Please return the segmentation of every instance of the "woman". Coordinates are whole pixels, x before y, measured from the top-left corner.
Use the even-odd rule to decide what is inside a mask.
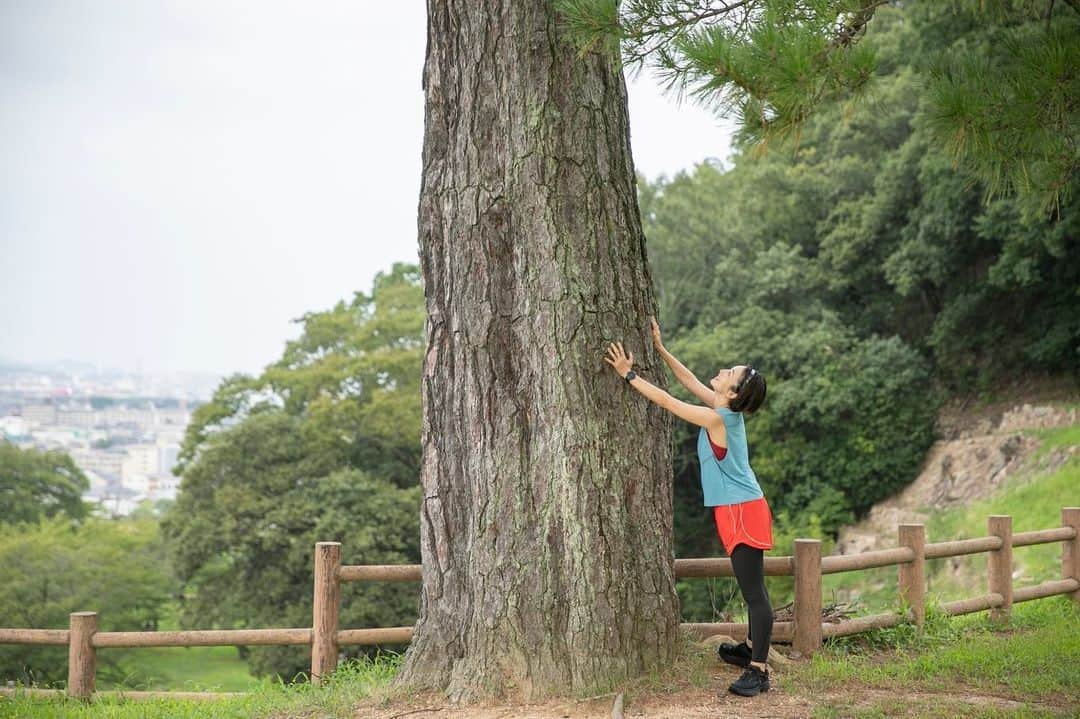
[[[763,493],[749,464],[743,413],[752,413],[760,407],[766,395],[765,378],[750,366],[740,365],[720,370],[710,381],[711,389],[703,384],[663,346],[659,325],[652,319],[652,330],[655,347],[681,383],[707,406],[694,405],[679,400],[640,377],[632,369],[634,355],[625,353],[620,342],[609,345],[605,361],[637,391],[667,411],[700,427],[698,446],[704,504],[712,508],[719,536],[730,558],[742,595],[748,606],[749,628],[747,641],[739,644],[722,644],[717,650],[723,661],[746,668],[741,677],[728,688],[745,697],[769,690],[768,656],[773,622],[773,613],[764,580],[764,551],[772,548],[771,514]]]

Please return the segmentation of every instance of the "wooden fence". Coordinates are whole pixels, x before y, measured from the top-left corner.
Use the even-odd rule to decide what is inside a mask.
[[[943,611],[951,616],[987,610],[996,621],[1008,620],[1012,604],[1065,593],[1080,603],[1080,507],[1062,508],[1062,527],[1013,534],[1010,515],[991,515],[986,537],[927,544],[923,524],[900,525],[897,548],[822,557],[820,540],[796,539],[794,556],[766,557],[765,575],[795,577],[794,620],[774,625],[773,641],[790,643],[805,657],[820,649],[824,638],[847,635],[909,622],[921,628],[925,617],[925,561],[931,559],[988,552],[987,594],[942,604]],[[71,613],[69,630],[0,629],[0,643],[69,646],[68,696],[88,699],[96,689],[96,650],[111,647],[311,645],[311,681],[318,685],[336,666],[341,646],[407,643],[412,639],[412,627],[339,629],[340,583],[354,581],[421,581],[421,565],[341,565],[340,542],[319,542],[315,547],[313,622],[312,628],[135,632],[98,632],[96,612]],[[890,612],[837,623],[822,624],[822,575],[895,565],[899,567],[899,594],[905,613]],[[1020,588],[1012,586],[1012,548],[1062,541],[1062,579]],[[730,559],[675,559],[675,578],[733,577]],[[745,623],[682,624],[683,629],[698,637],[724,633],[741,640],[748,630]],[[192,692],[124,692],[129,697],[159,696],[192,697]]]

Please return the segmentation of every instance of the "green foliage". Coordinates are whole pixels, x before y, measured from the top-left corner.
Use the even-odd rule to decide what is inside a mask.
[[[305,418],[324,429],[328,450],[342,453],[352,465],[369,470],[402,486],[414,486],[419,458],[420,407],[419,364],[423,348],[424,306],[419,271],[414,265],[396,264],[391,272],[378,274],[371,297],[358,292],[351,303],[339,302],[332,310],[305,314],[300,320],[305,328],[301,337],[288,343],[282,358],[256,379],[238,374],[222,382],[212,401],[196,409],[181,451],[179,473],[193,459],[198,448],[211,434],[252,414],[277,410]]]
[[[986,24],[950,14],[880,8],[868,30],[880,60],[870,103],[852,106],[824,105],[804,124],[798,156],[755,156],[743,145],[727,168],[707,163],[674,178],[640,182],[640,204],[668,345],[683,362],[703,375],[735,363],[751,362],[768,376],[769,394],[763,409],[747,421],[753,466],[777,515],[810,534],[811,521],[825,537],[912,480],[932,439],[935,410],[952,392],[993,386],[1020,375],[1080,371],[1080,251],[1076,199],[1064,199],[1060,218],[1030,212],[1025,200],[1002,196],[983,203],[984,186],[974,185],[939,148],[924,73],[933,48],[966,33],[982,39]],[[675,548],[678,556],[712,555],[719,549],[711,519],[701,505],[694,427],[675,425]],[[702,620],[742,605],[721,603],[731,592],[721,586],[679,586],[685,613]],[[776,585],[774,603],[779,604],[784,590]]]
[[[0,439],[0,504],[3,508],[0,518],[0,524],[10,523],[37,522],[44,518],[63,516],[73,519],[82,519],[88,511],[80,496],[89,488],[89,481],[66,453],[59,451],[24,450]]]
[[[956,24],[935,30],[923,15],[882,8],[868,28],[881,60],[871,103],[854,107],[824,106],[805,124],[799,156],[735,154],[731,169],[702,164],[691,173],[643,184],[640,201],[668,344],[687,365],[705,374],[732,363],[751,361],[769,377],[769,400],[748,424],[755,468],[777,510],[817,513],[827,533],[910,480],[931,440],[934,410],[949,393],[991,386],[1016,375],[1080,371],[1080,258],[1075,201],[1065,201],[1060,219],[1034,216],[1014,197],[981,202],[982,191],[954,168],[928,126],[929,101],[919,74],[932,29],[943,41],[964,29]],[[700,516],[692,429],[676,428],[678,552],[685,557],[715,551],[714,531]]]
[[[1022,197],[1027,213],[1044,217],[1070,195],[1080,161],[1076,97],[1080,91],[1080,4],[1040,0],[965,0],[898,4],[861,0],[749,0],[732,4],[703,0],[559,0],[563,29],[584,53],[595,49],[614,54],[620,47],[623,61],[634,68],[649,67],[679,98],[687,92],[720,114],[737,116],[742,148],[797,147],[805,143],[811,120],[859,108],[877,112],[878,82],[903,65],[909,66],[924,86],[926,124],[935,148],[944,147],[944,160],[981,184],[988,198],[1016,192]]]
[[[774,546],[770,554],[777,556],[793,556],[795,552],[795,539],[817,539],[822,541],[822,555],[832,552],[832,539],[825,527],[821,517],[813,509],[795,514],[783,510],[775,513],[773,531]],[[794,577],[767,577],[766,582],[771,604],[775,608],[789,604],[794,599]]]
[[[30,525],[0,525],[0,562],[6,579],[0,583],[0,616],[5,627],[66,630],[71,612],[97,611],[100,631],[140,631],[154,628],[177,587],[169,574],[156,524],[152,521],[90,519],[76,526],[62,517]],[[66,678],[67,648],[12,645],[0,647],[0,680],[51,682]],[[109,651],[100,653],[98,673],[103,682],[122,676],[127,671]]]
[[[937,405],[911,390],[929,385],[929,375],[924,362],[898,339],[857,339],[832,316],[824,313],[816,320],[750,306],[736,313],[721,327],[699,329],[670,344],[688,366],[713,368],[741,362],[752,363],[768,376],[769,394],[763,409],[747,421],[754,470],[775,510],[815,514],[829,534],[911,479],[932,439],[932,420]],[[679,466],[679,488],[696,485],[696,465]],[[695,439],[692,429],[680,428],[676,438],[686,453]]]
[[[211,402],[197,409],[181,450],[181,491],[162,525],[176,571],[187,587],[181,620],[186,628],[310,626],[312,560],[316,541],[342,541],[343,563],[419,563],[419,541],[416,518],[419,506],[420,366],[423,349],[424,304],[417,268],[398,264],[391,273],[378,275],[371,297],[358,292],[351,304],[340,303],[330,311],[304,315],[302,336],[288,345],[283,357],[257,378],[235,376],[222,383]],[[417,601],[415,585],[352,583],[342,588],[342,627],[400,626],[415,621]],[[310,667],[306,648],[255,647],[244,651],[253,672],[290,678]]]
[[[983,25],[976,33],[964,33],[959,39],[940,48],[940,57],[928,70],[929,121],[936,136],[944,141],[948,155],[982,183],[989,198],[1014,191],[1033,199],[1029,210],[1044,217],[1059,206],[1080,163],[1076,132],[1080,117],[1075,101],[1080,92],[1080,7],[1062,8],[1050,15],[1054,2],[1045,2],[991,3],[997,11],[988,24],[986,3],[966,2],[948,12],[968,18],[941,17],[942,8],[919,8],[930,22]]]
[[[715,3],[687,0],[627,0],[619,4],[607,0],[562,0],[556,4],[566,32],[585,52],[596,49],[613,54],[620,45],[624,62],[637,68],[648,65],[677,93],[689,93],[727,113],[738,114],[744,135],[767,141],[797,137],[806,118],[821,104],[862,90],[873,72],[875,53],[872,44],[854,42],[863,32],[878,3],[849,0],[816,0],[810,3],[787,0],[752,0],[736,3]]]
[[[679,598],[681,618],[683,622],[724,622],[735,621],[733,612],[743,606],[738,585],[734,578],[696,578],[676,581],[676,590]]]

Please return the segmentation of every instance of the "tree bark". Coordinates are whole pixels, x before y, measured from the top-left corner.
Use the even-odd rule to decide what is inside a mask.
[[[423,580],[420,615],[399,683],[443,690],[455,701],[507,694],[531,698],[600,688],[671,662],[679,627],[672,552],[670,419],[622,381],[601,359],[609,341],[623,341],[643,376],[664,386],[647,321],[656,309],[638,210],[623,76],[616,60],[596,53],[580,57],[563,37],[551,2],[428,0],[428,45],[424,73],[426,113],[419,229],[428,319],[423,384],[422,538]]]

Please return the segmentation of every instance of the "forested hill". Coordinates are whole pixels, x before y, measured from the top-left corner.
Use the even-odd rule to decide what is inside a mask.
[[[879,47],[879,72],[866,99],[821,110],[806,126],[797,147],[771,147],[763,154],[743,145],[727,165],[705,163],[686,175],[640,182],[641,209],[660,300],[661,322],[672,351],[699,374],[750,361],[769,378],[769,397],[762,411],[748,422],[754,468],[787,527],[795,531],[834,530],[914,478],[933,437],[935,410],[951,396],[993,393],[1002,384],[1018,387],[1041,376],[1075,378],[1080,364],[1080,225],[1075,177],[1065,192],[1059,213],[1042,214],[1028,201],[1001,196],[985,201],[985,188],[956,167],[934,136],[927,65],[955,48],[984,48],[1001,39],[1002,26],[933,4],[913,3],[910,10],[879,8],[867,39]],[[678,554],[688,556],[712,552],[712,529],[700,509],[691,429],[677,428]]]

